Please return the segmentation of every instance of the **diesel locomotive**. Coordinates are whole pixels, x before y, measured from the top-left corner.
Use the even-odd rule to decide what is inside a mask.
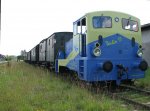
[[[49,37],[43,40],[36,46],[32,50],[27,53],[26,61],[36,64],[42,64],[55,70],[56,74],[62,71],[69,70],[76,72],[79,79],[89,82],[113,81],[115,81],[118,86],[121,82],[129,80],[129,81],[135,79],[144,78],[146,69],[147,69],[148,65],[146,61],[142,59],[143,50],[142,45],[141,29],[140,24],[140,20],[137,18],[131,15],[119,12],[105,11],[99,11],[95,12],[88,13],[83,16],[77,20],[73,24],[73,32],[58,32],[53,34]]]

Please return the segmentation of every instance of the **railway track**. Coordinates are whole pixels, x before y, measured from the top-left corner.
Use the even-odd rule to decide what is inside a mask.
[[[150,111],[150,91],[148,91],[141,89],[131,86],[122,85],[118,88],[115,90],[108,89],[103,87],[93,87],[89,85],[85,84],[83,85],[81,85],[81,87],[85,87],[89,89],[91,89],[91,91],[96,93],[99,94],[97,93],[101,94],[103,93],[115,100],[118,99],[124,101],[127,105],[131,105],[134,106],[135,110],[140,111],[138,110],[142,111],[140,110],[144,111],[142,110],[146,111]]]
[[[75,84],[80,87],[83,88],[87,89],[93,93],[100,94],[104,94],[110,97],[115,100],[118,99],[123,101],[127,104],[125,105],[130,105],[134,106],[134,109],[138,111],[144,110],[145,111],[150,111],[150,91],[142,90],[144,89],[137,88],[133,86],[121,85],[118,87],[112,90],[108,85],[106,86],[101,86],[101,84],[94,85],[94,86],[90,84],[80,80],[76,78],[75,80],[74,77],[69,77],[69,79],[68,79],[71,83]],[[66,79],[65,77],[67,76],[64,76],[64,79]]]
[[[135,86],[131,86],[121,85],[119,88],[119,90],[113,93],[111,93],[112,97],[115,98],[120,99],[124,101],[128,104],[130,104],[134,105],[135,108],[142,110],[150,111],[150,91],[148,91],[134,87]]]

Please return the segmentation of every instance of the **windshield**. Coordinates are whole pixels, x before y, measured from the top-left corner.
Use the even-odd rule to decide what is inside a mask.
[[[123,17],[122,21],[122,25],[123,29],[132,31],[136,31],[137,33],[138,29],[138,23],[139,22],[128,19],[124,19]]]
[[[105,16],[96,16],[94,17],[93,18],[93,27],[96,28],[111,28],[112,26],[112,21],[111,17]]]

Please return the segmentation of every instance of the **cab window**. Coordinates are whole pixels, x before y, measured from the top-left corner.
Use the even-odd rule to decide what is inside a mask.
[[[86,27],[86,18],[83,18],[81,19],[75,23],[74,24],[73,30],[74,34],[74,35],[79,34],[85,34],[87,30]]]
[[[73,29],[74,35],[81,33],[81,26],[80,21],[79,21],[75,23]]]
[[[111,28],[112,26],[112,18],[108,16],[97,16],[93,17],[93,27],[96,28]]]
[[[139,22],[128,19],[123,18],[122,21],[122,25],[123,29],[132,31],[136,31],[137,33],[138,29],[138,23]]]

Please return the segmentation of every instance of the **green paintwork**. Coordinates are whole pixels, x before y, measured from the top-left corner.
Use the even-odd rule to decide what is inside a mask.
[[[100,11],[96,12],[88,13],[85,15],[87,19],[87,44],[96,40],[97,40],[99,35],[102,35],[103,37],[104,38],[114,34],[118,33],[130,39],[133,37],[135,37],[135,41],[141,45],[142,44],[141,31],[140,20],[137,18],[128,14],[123,13],[119,12],[105,11]],[[101,15],[105,16],[109,16],[112,17],[112,28],[93,28],[92,19],[95,16],[101,16]],[[138,23],[139,28],[138,32],[131,31],[127,30],[124,30],[122,27],[122,18],[126,18],[126,19],[130,18],[131,16],[131,20],[137,21]],[[115,18],[117,17],[119,18],[119,22],[115,22]]]

